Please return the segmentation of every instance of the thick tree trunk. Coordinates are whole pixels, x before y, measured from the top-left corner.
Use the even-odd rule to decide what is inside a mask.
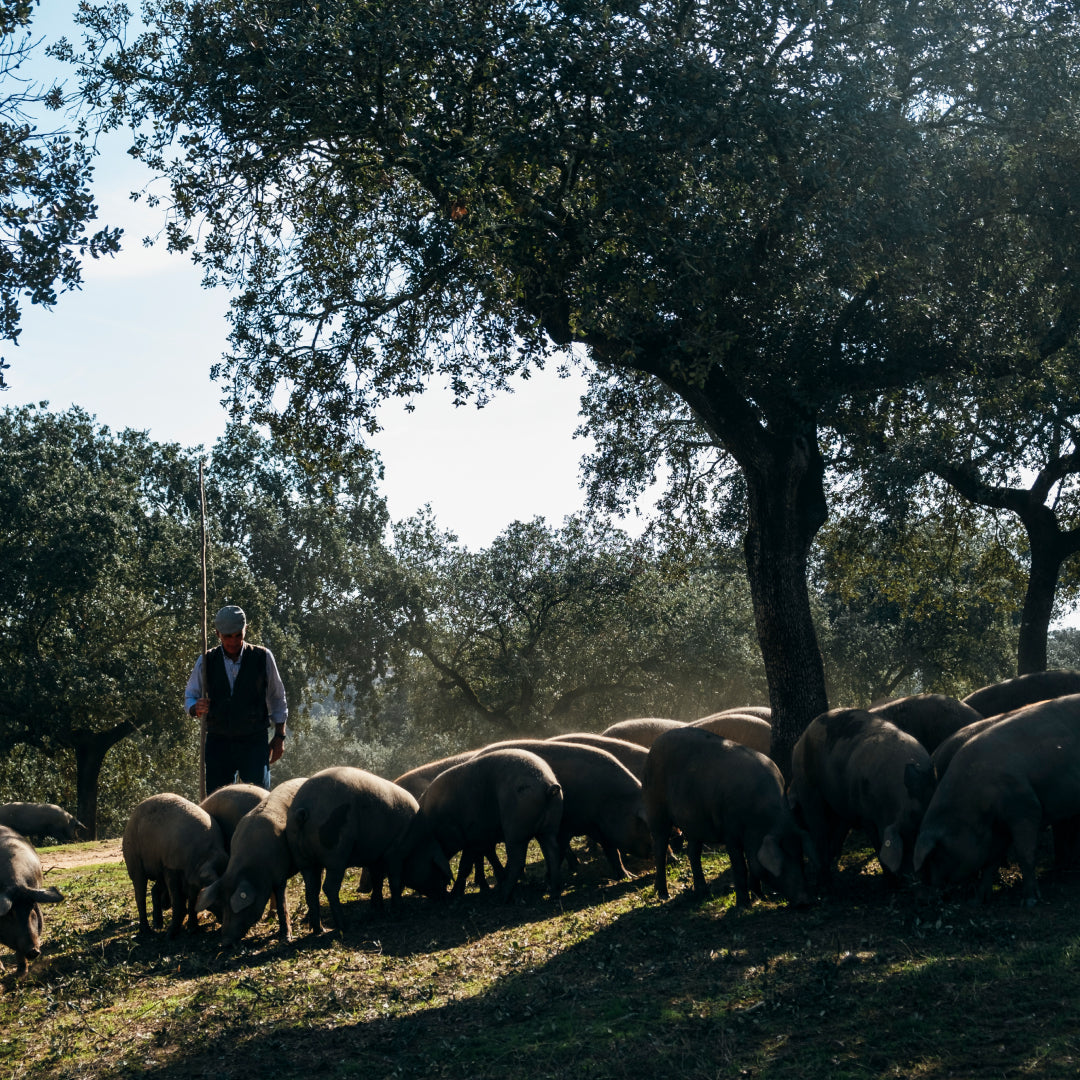
[[[136,730],[135,725],[126,722],[104,732],[95,733],[82,729],[71,732],[71,744],[75,752],[77,775],[77,817],[87,827],[87,839],[98,839],[97,822],[99,778],[105,756],[110,748]]]
[[[1017,654],[1019,675],[1045,671],[1047,667],[1048,634],[1062,565],[1066,557],[1073,552],[1074,545],[1064,543],[1066,538],[1057,527],[1056,522],[1026,522],[1030,547],[1030,560],[1028,582],[1021,617]]]
[[[772,756],[786,778],[790,778],[792,748],[810,720],[828,708],[823,663],[812,618],[807,580],[808,560],[812,540],[828,516],[823,484],[824,465],[812,433],[767,438],[751,467],[744,466],[749,492],[749,527],[745,542],[746,563],[754,606],[756,625],[769,687],[773,719]]]

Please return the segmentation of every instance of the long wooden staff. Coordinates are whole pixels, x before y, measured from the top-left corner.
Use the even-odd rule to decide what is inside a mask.
[[[201,696],[208,697],[207,663],[208,643],[207,620],[207,547],[206,508],[204,478],[204,462],[200,460],[199,471],[201,518],[202,611],[202,649]],[[199,779],[200,802],[206,799],[206,781],[205,760],[207,729],[207,716],[200,717]]]

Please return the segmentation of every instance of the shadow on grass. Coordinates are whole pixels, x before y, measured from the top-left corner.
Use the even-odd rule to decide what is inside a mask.
[[[536,875],[506,907],[476,893],[444,907],[408,897],[402,918],[370,917],[366,902],[349,902],[346,934],[311,937],[296,918],[294,944],[277,944],[275,923],[264,921],[238,950],[222,954],[211,935],[146,941],[105,928],[86,939],[91,963],[118,980],[194,981],[191,998],[101,1053],[84,1072],[100,1077],[196,1078],[366,1077],[635,1078],[643,1076],[800,1078],[1075,1076],[1080,1069],[1080,939],[1077,926],[1080,886],[1074,880],[1046,885],[1047,905],[1021,911],[1011,890],[1002,890],[985,908],[945,905],[925,889],[887,890],[880,876],[860,872],[855,859],[828,898],[806,913],[767,901],[741,912],[730,907],[729,874],[722,874],[713,899],[697,905],[684,892],[664,906],[654,900],[649,876],[612,884],[583,873],[557,904],[542,896]],[[50,963],[46,976],[57,984],[89,978],[84,959],[69,953]],[[70,1076],[69,1062],[41,1063],[32,1076]]]

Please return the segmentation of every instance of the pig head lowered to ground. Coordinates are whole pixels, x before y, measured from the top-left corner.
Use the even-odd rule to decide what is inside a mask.
[[[0,942],[14,950],[17,964],[16,972],[20,977],[28,971],[28,960],[35,960],[40,954],[40,938],[43,922],[40,904],[61,902],[64,897],[54,888],[45,889],[40,861],[32,845],[21,835],[11,828],[0,826]]]
[[[722,842],[729,853],[738,905],[749,905],[751,889],[760,894],[763,879],[778,887],[790,901],[801,904],[808,900],[803,870],[804,853],[812,855],[807,834],[797,826],[784,795],[782,777],[776,765],[767,756],[701,728],[688,727],[663,733],[650,748],[643,794],[654,845],[657,896],[667,899],[666,854],[672,826],[681,829],[688,846],[696,897],[709,893],[700,864],[703,842]]]
[[[274,896],[281,940],[291,941],[291,929],[286,898],[286,883],[299,870],[286,837],[286,822],[289,805],[306,778],[294,778],[275,787],[264,800],[241,818],[234,833],[227,866],[222,876],[202,890],[198,899],[198,910],[214,907],[221,911],[223,944],[227,947],[235,945],[260,919],[271,896]]]
[[[818,716],[808,726],[794,747],[789,799],[798,819],[808,829],[826,876],[834,868],[850,828],[859,828],[869,836],[883,868],[896,875],[911,868],[915,838],[934,789],[934,770],[928,753],[919,741],[886,720],[859,709],[835,709]]]
[[[955,752],[924,817],[915,849],[915,868],[934,884],[946,885],[981,875],[979,897],[985,899],[1011,843],[1023,877],[1023,901],[1032,905],[1040,898],[1035,872],[1036,846],[1043,825],[1069,822],[1080,814],[1080,693],[1030,705],[1012,712],[969,739]]]
[[[220,828],[205,810],[177,794],[161,793],[144,799],[132,811],[126,824],[122,841],[123,858],[134,889],[140,933],[150,933],[151,927],[146,911],[146,888],[149,881],[155,882],[153,893],[153,924],[155,929],[161,929],[166,895],[173,912],[168,936],[178,936],[186,915],[190,931],[198,928],[196,904],[201,889],[217,879],[225,868],[227,857]]]

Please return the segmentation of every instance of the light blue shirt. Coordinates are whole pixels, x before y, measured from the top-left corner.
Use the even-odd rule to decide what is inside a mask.
[[[266,703],[270,722],[275,725],[284,725],[287,720],[287,707],[285,691],[275,660],[271,652],[266,649]],[[203,654],[199,654],[185,689],[185,711],[189,713],[194,705],[203,695]],[[240,668],[240,657],[234,662],[222,651],[226,671],[231,689],[235,684],[235,680]]]

